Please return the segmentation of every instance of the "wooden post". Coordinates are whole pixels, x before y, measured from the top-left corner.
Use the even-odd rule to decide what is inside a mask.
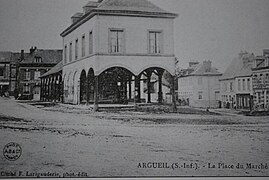
[[[177,111],[176,103],[175,90],[175,76],[172,76],[172,88],[171,86],[172,90],[172,110],[175,114]]]

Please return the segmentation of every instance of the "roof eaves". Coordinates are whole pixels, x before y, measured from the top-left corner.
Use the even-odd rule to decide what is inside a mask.
[[[86,14],[81,17],[78,21],[74,23],[61,33],[60,35],[63,37],[67,35],[77,28],[78,27],[83,24],[96,15],[101,15],[128,16],[150,17],[155,18],[170,18],[174,19],[179,16],[177,15],[179,14],[171,13],[153,12],[138,11],[122,10],[107,10],[93,9]]]

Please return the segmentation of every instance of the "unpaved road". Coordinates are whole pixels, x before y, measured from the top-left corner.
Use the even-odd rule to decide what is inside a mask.
[[[90,113],[85,110],[78,110],[58,106],[47,108],[38,108],[27,104],[23,104],[7,99],[0,98],[0,151],[10,142],[17,142],[22,147],[22,156],[16,161],[9,161],[3,157],[3,153],[0,154],[0,172],[2,177],[15,172],[17,177],[20,171],[22,176],[30,175],[37,176],[33,173],[41,173],[46,172],[55,173],[62,177],[64,173],[82,176],[86,174],[90,177],[120,177],[125,176],[132,177],[137,176],[141,177],[150,176],[269,176],[269,169],[261,168],[261,163],[264,165],[269,164],[269,124],[268,117],[220,116],[211,116],[168,114],[155,114],[128,112],[120,113]],[[152,168],[151,162],[158,162],[163,163],[160,168]],[[247,169],[247,164],[252,163],[256,168]],[[235,167],[239,163],[244,167],[239,169]]]

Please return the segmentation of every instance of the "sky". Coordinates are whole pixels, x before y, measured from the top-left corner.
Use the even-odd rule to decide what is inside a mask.
[[[174,22],[175,55],[179,60],[179,66],[183,67],[187,67],[187,63],[192,60],[197,61],[211,60],[214,66],[218,68],[223,73],[233,58],[237,56],[240,51],[247,51],[256,55],[262,55],[263,49],[269,49],[269,0],[148,0],[150,1],[163,9],[180,15]],[[76,12],[81,12],[83,7],[89,0],[0,0],[0,51],[13,51],[18,52],[22,49],[29,51],[30,47],[36,46],[40,49],[62,49],[62,39],[59,34],[71,24],[70,17]]]

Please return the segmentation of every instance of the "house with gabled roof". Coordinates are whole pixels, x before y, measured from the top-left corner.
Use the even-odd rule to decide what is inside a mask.
[[[269,50],[264,50],[262,56],[257,56],[255,60],[254,66],[252,69],[253,88],[254,102],[254,110],[263,111],[269,111]]]
[[[150,89],[151,83],[151,78],[153,74],[157,75],[159,83],[158,92],[158,102],[162,102],[163,98],[162,85],[162,77],[165,70],[174,76],[175,72],[174,37],[173,21],[178,15],[166,11],[147,0],[101,0],[97,1],[91,1],[83,7],[83,13],[75,13],[71,18],[71,25],[62,32],[64,54],[63,59],[64,100],[65,103],[79,104],[84,103],[88,104],[93,102],[96,108],[99,102],[120,103],[137,102],[141,102],[142,93],[145,93],[142,88],[144,80],[147,84],[147,89]],[[146,102],[151,103],[151,91],[146,91]]]
[[[40,96],[41,90],[40,91],[41,81],[40,76],[47,72],[53,67],[59,63],[62,59],[62,50],[52,49],[53,50],[47,49],[37,49],[36,47],[32,47],[29,53],[25,53],[22,49],[18,62],[19,61],[17,69],[17,74],[18,74],[17,78],[18,98],[21,99],[29,99],[40,100]]]
[[[0,52],[0,96],[8,96],[8,94],[10,90],[10,65],[12,54],[11,52],[7,52],[4,51]]]
[[[211,61],[205,61],[202,63],[195,62],[195,63],[191,62],[186,70],[182,70],[178,78],[178,98],[182,105],[188,105],[192,107],[209,108],[216,108],[220,106],[220,89],[219,78],[221,77],[222,73],[219,72],[217,68],[213,67]]]
[[[239,57],[234,58],[233,60],[226,70],[223,75],[220,79],[221,85],[221,92],[222,106],[226,108],[239,109],[244,109],[248,110],[252,108],[253,100],[252,76],[252,69],[254,65],[255,56],[253,53],[251,54],[247,52],[240,52],[238,56]]]

